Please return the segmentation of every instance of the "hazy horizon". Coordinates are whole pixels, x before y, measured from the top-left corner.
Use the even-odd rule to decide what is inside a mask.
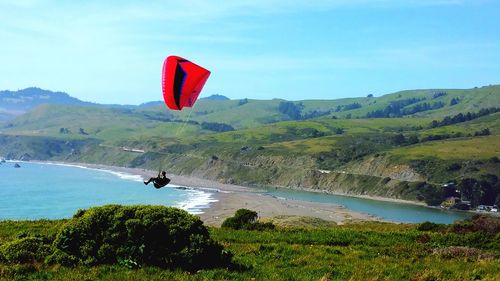
[[[35,86],[25,88],[21,89],[0,89],[0,92],[5,91],[12,91],[10,92],[22,91],[31,88],[35,88],[39,89],[43,91],[49,91],[55,93],[61,92],[67,94],[71,97],[80,99],[83,102],[87,102],[99,104],[106,104],[129,105],[136,106],[152,102],[159,102],[163,103],[164,101],[161,96],[156,100],[147,100],[141,101],[137,103],[102,103],[97,101],[91,100],[84,100],[77,97],[73,95],[69,92],[62,90],[45,89]],[[252,98],[246,97],[232,98],[225,95],[217,94],[203,94],[199,99],[209,98],[217,95],[226,97],[232,100],[248,99],[259,100],[266,100],[281,99],[289,101],[317,100],[330,100],[356,98],[362,98],[367,96],[359,96],[332,98],[314,98],[296,99],[292,99],[272,97],[259,99],[260,98]],[[404,91],[421,90],[466,90],[468,89],[450,88],[430,88],[428,89],[406,89],[398,90],[394,92],[386,93],[382,93],[378,95],[372,95],[375,97],[379,97]],[[499,85],[497,84],[488,84],[490,85],[485,85],[475,86],[478,88],[493,86]]]

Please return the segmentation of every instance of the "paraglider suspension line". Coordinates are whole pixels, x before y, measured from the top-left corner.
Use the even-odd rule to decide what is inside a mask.
[[[190,119],[190,117],[192,113],[194,110],[194,108],[196,104],[191,108],[191,109],[187,117],[184,121],[181,127],[180,126],[175,135],[177,138],[179,134],[183,131]]]
[[[191,109],[188,115],[182,124],[177,130],[175,135],[176,139],[182,131],[183,131],[190,119],[192,112],[193,112],[196,105],[196,102]],[[160,168],[159,171],[161,172],[164,166],[164,162],[165,160],[164,158],[161,162]]]

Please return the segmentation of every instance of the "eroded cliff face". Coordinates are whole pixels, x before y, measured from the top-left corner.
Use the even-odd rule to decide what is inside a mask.
[[[290,186],[299,187],[309,187],[314,185],[318,181],[314,176],[315,164],[314,160],[309,157],[294,157],[272,156],[270,157],[257,157],[249,161],[247,160],[242,161],[231,159],[225,159],[221,158],[215,159],[209,159],[190,174],[194,176],[200,176],[205,178],[214,179],[228,183],[234,183],[248,185],[267,186],[281,186],[286,187]]]
[[[426,181],[425,177],[417,172],[413,169],[407,164],[401,163],[396,163],[386,156],[372,156],[367,159],[349,164],[344,170],[348,173],[356,174],[369,175],[379,177],[387,177],[398,180],[403,181]]]
[[[211,158],[205,160],[203,164],[192,170],[188,175],[210,179],[226,183],[256,186],[264,186],[281,187],[295,189],[302,189],[356,195],[368,195],[399,199],[416,200],[415,194],[407,191],[403,183],[407,181],[419,181],[423,178],[406,165],[390,165],[388,161],[374,161],[362,162],[360,167],[353,166],[338,171],[318,170],[314,159],[306,156],[296,157],[271,156],[255,158],[250,161],[238,161],[233,159]],[[177,165],[171,167],[171,171],[182,173],[182,160],[177,158]],[[362,174],[362,172],[374,174]]]
[[[172,173],[203,178],[226,183],[254,186],[282,187],[296,189],[307,189],[356,195],[371,195],[392,198],[415,200],[415,196],[406,191],[401,183],[408,182],[425,181],[424,177],[412,169],[406,163],[398,164],[383,156],[371,157],[336,170],[319,170],[315,157],[305,156],[262,155],[240,159],[228,155],[208,156],[178,153],[152,153],[134,154],[118,148],[110,148],[100,145],[91,145],[87,144],[71,150],[62,150],[57,154],[46,153],[46,149],[42,151],[38,146],[30,145],[29,149],[32,153],[32,160],[53,160],[90,163],[143,168],[156,170],[160,167]],[[15,142],[9,143],[12,151],[21,151],[15,149]],[[22,155],[12,154],[13,158],[20,159]]]

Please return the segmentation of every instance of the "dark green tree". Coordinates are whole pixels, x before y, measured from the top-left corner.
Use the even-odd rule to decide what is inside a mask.
[[[61,228],[54,242],[55,252],[48,260],[53,263],[66,263],[71,260],[74,264],[92,265],[121,263],[137,266],[149,265],[161,267],[178,267],[188,269],[223,266],[229,262],[230,256],[221,245],[211,239],[207,229],[199,218],[177,208],[158,206],[130,206],[108,205],[77,212],[71,220]]]

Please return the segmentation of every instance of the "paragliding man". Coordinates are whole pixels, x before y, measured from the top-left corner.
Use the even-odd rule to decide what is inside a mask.
[[[164,171],[160,172],[157,177],[153,177],[148,180],[149,181],[144,181],[144,184],[147,185],[151,182],[153,182],[154,186],[158,189],[163,187],[167,185],[171,180],[170,179],[166,177],[166,172]]]
[[[168,108],[175,110],[182,110],[183,107],[192,107],[197,99],[206,81],[210,75],[210,71],[181,57],[175,56],[169,56],[164,61],[162,75],[162,89],[164,100]],[[157,189],[164,187],[170,182],[170,179],[166,177],[166,171],[161,171],[156,178],[150,178],[148,181],[144,181],[145,186],[152,182]]]

